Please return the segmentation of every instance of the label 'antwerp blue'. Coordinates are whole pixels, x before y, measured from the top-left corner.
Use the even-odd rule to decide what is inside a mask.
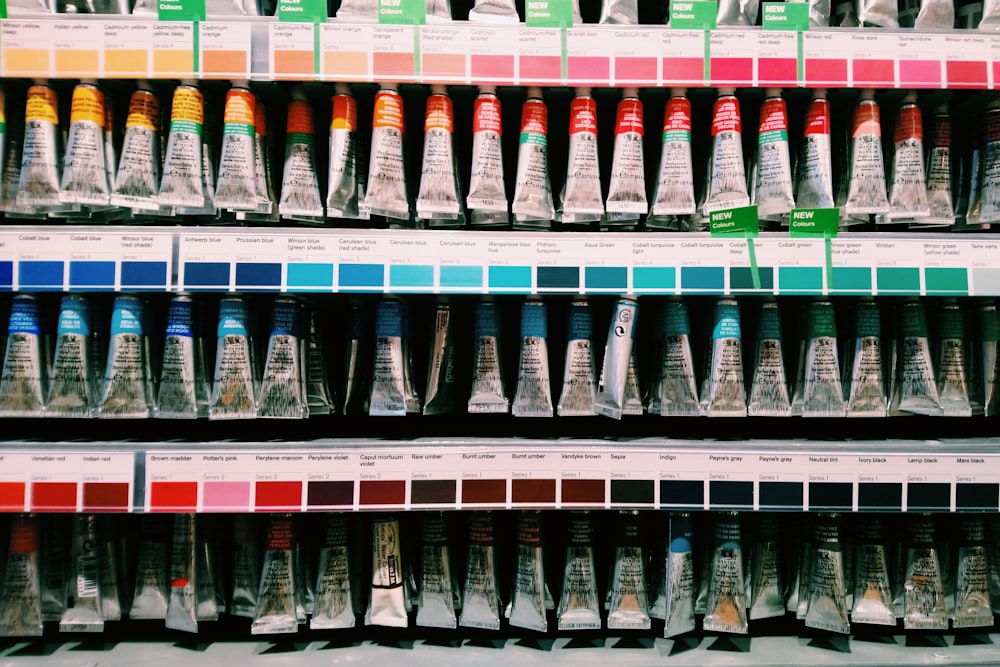
[[[663,323],[664,330],[663,332],[665,336],[671,336],[690,335],[689,326],[689,320],[687,308],[687,304],[681,301],[670,301],[664,304]]]
[[[547,318],[546,314],[547,310],[544,303],[537,301],[527,301],[522,305],[521,330],[522,338],[527,337],[531,337],[547,339]]]
[[[300,336],[302,330],[301,323],[301,312],[297,303],[284,301],[274,303],[272,315],[272,324],[271,335],[278,335]]]
[[[584,303],[571,303],[570,307],[569,326],[569,338],[571,341],[582,340],[592,340],[593,331],[592,319],[588,304]]]
[[[111,336],[127,333],[143,335],[143,324],[144,302],[137,297],[125,296],[120,296],[115,299],[111,328]]]
[[[36,300],[32,297],[20,295],[14,298],[11,311],[8,330],[10,334],[17,333],[40,335],[38,304]]]
[[[388,300],[379,302],[376,313],[376,328],[375,335],[378,337],[391,337],[402,338],[403,332],[403,319],[402,304],[397,301]]]
[[[494,302],[482,302],[477,305],[476,313],[475,336],[477,340],[484,337],[499,337],[499,330],[497,306]]]
[[[220,301],[220,310],[217,336],[221,338],[227,335],[236,335],[247,336],[247,310],[245,302],[241,299],[231,299],[227,298]]]
[[[166,335],[170,336],[193,337],[193,332],[192,328],[193,314],[192,302],[187,299],[174,298],[171,302],[168,309],[168,318],[167,322]]]
[[[713,329],[713,339],[735,338],[741,339],[740,314],[737,303],[725,302],[716,304],[715,317],[715,325]]]
[[[85,336],[90,334],[89,322],[90,318],[89,305],[85,299],[78,296],[64,296],[61,302],[59,318],[57,326],[57,335],[70,334],[79,334]]]

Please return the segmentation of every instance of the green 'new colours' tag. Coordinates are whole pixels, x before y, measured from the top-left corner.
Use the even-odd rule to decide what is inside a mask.
[[[525,5],[526,17],[526,25],[530,27],[561,28],[568,28],[573,26],[573,0],[526,0]]]
[[[325,22],[328,17],[327,3],[323,0],[278,0],[276,15],[280,22],[291,22],[320,23]]]
[[[790,236],[811,236],[836,237],[839,226],[840,213],[838,208],[818,208],[814,209],[795,209],[791,210],[789,232]]]
[[[669,27],[675,29],[702,30],[715,29],[718,9],[718,3],[713,1],[699,0],[670,2]]]
[[[763,2],[762,27],[766,30],[775,30],[804,31],[809,29],[809,3],[803,2]]]
[[[378,0],[378,22],[384,24],[422,25],[426,23],[426,0]]]
[[[159,21],[205,21],[206,17],[206,4],[205,0],[164,0],[157,3]]]
[[[737,234],[751,236],[756,236],[759,230],[759,220],[757,206],[746,206],[748,207],[735,208],[717,211],[710,213],[710,231],[712,235],[722,235]]]

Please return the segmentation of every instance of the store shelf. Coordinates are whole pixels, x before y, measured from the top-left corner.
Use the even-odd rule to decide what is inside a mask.
[[[1000,508],[1000,439],[950,442],[876,441],[837,444],[781,441],[712,442],[647,439],[615,443],[597,440],[525,440],[479,439],[391,441],[355,440],[235,444],[231,442],[182,444],[170,443],[4,443],[0,455],[0,511],[293,512],[371,510],[549,508],[920,512],[997,512]]]
[[[316,24],[279,22],[272,18],[239,18],[202,22],[159,22],[138,17],[59,16],[41,15],[0,21],[0,76],[14,77],[178,78],[341,81],[574,86],[768,86],[995,89],[1000,69],[1000,37],[971,31],[924,33],[914,31],[823,29],[801,32],[753,29],[672,30],[664,26],[582,26],[564,30],[513,25],[488,25],[463,22],[417,26],[331,21]]]

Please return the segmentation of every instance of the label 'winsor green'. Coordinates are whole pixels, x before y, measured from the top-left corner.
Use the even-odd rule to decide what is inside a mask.
[[[718,7],[717,1],[692,0],[687,2],[671,2],[670,7],[669,27],[676,29],[693,29],[702,30],[715,29]]]
[[[564,28],[573,27],[573,5],[572,0],[526,0],[525,4],[526,16],[526,25],[530,27]]]
[[[721,234],[744,234],[755,236],[759,230],[759,224],[758,211],[756,205],[710,212],[710,231],[712,235]]]
[[[818,236],[835,237],[838,230],[840,214],[838,208],[817,208],[815,209],[792,209],[790,216],[790,236]]]
[[[384,24],[422,25],[426,23],[426,0],[378,0],[378,22]]]

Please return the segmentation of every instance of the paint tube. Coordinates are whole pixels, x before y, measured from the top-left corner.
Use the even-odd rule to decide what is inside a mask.
[[[479,93],[474,105],[472,161],[469,190],[466,203],[473,215],[472,219],[474,224],[481,218],[481,222],[496,225],[505,225],[509,222],[502,149],[502,115],[500,102],[496,95],[496,89],[492,86],[480,86]]]
[[[215,190],[214,203],[216,207],[229,210],[255,211],[258,205],[255,166],[255,118],[256,100],[249,88],[249,81],[237,79],[226,95],[219,166]]]
[[[634,297],[623,297],[617,301],[608,332],[604,355],[604,362],[598,385],[598,392],[592,408],[595,413],[619,420],[624,413],[626,388],[634,341],[635,322],[638,311],[638,303]]]
[[[808,303],[806,314],[806,333],[800,362],[799,381],[793,399],[792,412],[807,417],[838,417],[846,415],[837,342],[835,311],[832,302],[826,298]]]
[[[497,577],[493,515],[490,511],[477,511],[471,513],[468,531],[466,567],[459,626],[491,630],[500,630],[499,608],[499,587]]]
[[[601,629],[601,622],[593,548],[593,530],[590,511],[570,511],[562,590],[557,612],[558,626],[559,631]]]
[[[371,364],[367,358],[367,352],[370,348],[368,321],[362,308],[357,303],[352,303],[349,311],[344,364],[344,414],[367,413],[370,394],[369,387]]]
[[[904,605],[904,629],[939,630],[948,630],[948,620],[945,608],[941,574],[935,540],[934,524],[930,515],[921,515],[913,518],[910,530],[906,559]]]
[[[260,584],[261,567],[259,562],[256,517],[250,514],[238,514],[233,517],[232,568],[232,592],[229,610],[232,615],[241,617],[254,618],[256,614]]]
[[[410,210],[407,189],[403,147],[404,127],[403,103],[395,84],[382,83],[376,96],[375,103],[369,169],[367,182],[372,185],[367,192],[365,203],[371,214],[384,216],[398,221],[409,222]]]
[[[814,543],[812,553],[810,592],[805,619],[805,626],[842,634],[850,634],[848,616],[843,555],[837,514],[821,514],[816,515],[812,538]]]
[[[662,144],[657,181],[655,185],[649,215],[650,219],[666,219],[673,216],[693,214],[696,210],[692,161],[691,136],[691,106],[684,89],[676,88],[671,90],[671,96],[666,105],[662,130]]]
[[[469,12],[468,19],[470,22],[493,23],[516,23],[520,21],[514,0],[475,0],[475,5]]]
[[[607,213],[622,214],[625,218],[637,220],[639,215],[647,211],[643,149],[643,107],[636,88],[626,88],[617,109],[614,151],[610,184],[606,204]]]
[[[997,388],[998,340],[1000,340],[1000,319],[998,315],[996,303],[992,301],[985,301],[979,304],[978,313],[980,334],[978,343],[980,347],[980,361],[983,390],[982,401],[985,415],[990,416],[996,414],[998,405],[997,394]]]
[[[541,513],[537,511],[525,510],[519,512],[517,535],[517,553],[509,617],[510,626],[545,632],[548,628],[546,615],[544,561],[543,557]]]
[[[455,379],[454,364],[455,350],[452,325],[453,315],[451,306],[445,297],[439,297],[435,309],[426,392],[426,402],[423,409],[424,415],[441,414],[451,414],[455,408]]]
[[[271,331],[258,403],[257,416],[263,418],[305,419],[308,415],[308,407],[305,392],[305,361],[302,357],[302,309],[296,299],[287,297],[277,299],[273,304]]]
[[[372,524],[372,555],[373,561],[370,599],[364,624],[406,628],[408,622],[404,590],[404,569],[402,561],[399,518],[394,516],[382,516],[375,519]]]
[[[0,637],[10,637],[41,636],[43,632],[41,601],[41,579],[39,557],[39,545],[40,519],[35,515],[18,514],[12,517],[9,529],[9,540],[0,588],[2,595],[0,599]]]
[[[650,628],[649,606],[646,585],[646,570],[640,535],[639,520],[639,511],[619,511],[618,535],[609,590],[611,600],[608,621],[608,629],[646,630]]]
[[[13,115],[5,131],[5,148],[2,179],[0,186],[0,210],[5,213],[7,218],[20,217],[35,217],[34,208],[29,206],[19,204],[17,200],[20,189],[20,179],[25,133],[23,122],[15,122]]]
[[[315,152],[315,129],[312,107],[307,98],[303,89],[297,87],[292,94],[292,99],[288,106],[284,165],[280,199],[278,209],[282,218],[301,219],[307,222],[323,222],[323,203],[320,193]]]
[[[690,513],[675,513],[670,516],[669,542],[666,557],[665,585],[665,616],[664,637],[672,637],[695,630],[694,587],[693,525]]]
[[[102,390],[97,407],[97,416],[104,418],[146,418],[151,416],[153,391],[151,372],[149,365],[149,340],[145,333],[145,301],[139,297],[130,295],[121,295],[115,298],[111,326],[111,337]]]
[[[1000,109],[997,102],[992,102],[986,111],[985,120],[985,132],[983,138],[983,157],[980,186],[981,194],[980,222],[984,223],[1000,221]]]
[[[347,84],[337,84],[336,93],[332,98],[332,111],[330,129],[328,187],[326,202],[326,214],[331,217],[346,218],[358,218],[358,179],[357,104]]]
[[[296,583],[292,561],[292,515],[271,515],[268,521],[267,541],[254,620],[251,625],[251,634],[280,634],[297,632],[298,628],[295,606],[295,593]]]
[[[222,592],[220,571],[216,567],[218,547],[217,535],[214,531],[214,517],[201,515],[197,517],[197,534],[195,564],[195,585],[196,621],[216,621],[225,608],[225,597]]]
[[[307,625],[308,617],[315,611],[315,591],[316,573],[311,555],[311,549],[314,545],[313,541],[306,533],[312,534],[313,525],[305,514],[297,514],[293,516],[292,531],[292,558],[293,578],[295,582],[294,590],[295,616],[297,625],[302,626]]]
[[[99,542],[97,546],[99,567],[98,578],[99,589],[101,594],[101,613],[104,621],[120,621],[122,617],[122,594],[119,574],[121,570],[121,557],[119,553],[120,537],[117,525],[110,516],[104,515],[99,518],[98,530]]]
[[[454,629],[457,625],[454,600],[452,569],[445,516],[443,512],[428,512],[423,514],[421,552],[421,574],[416,619],[416,626]]]
[[[701,412],[709,416],[746,416],[747,411],[745,386],[743,372],[740,313],[738,301],[731,298],[720,298],[716,303],[709,364],[704,384],[701,400]]]
[[[69,558],[65,536],[70,533],[69,517],[47,515],[42,517],[42,534],[41,567],[42,577],[41,600],[42,622],[59,622],[65,607]]]
[[[602,0],[599,24],[624,25],[638,25],[638,0]]]
[[[660,356],[658,374],[653,384],[653,394],[650,406],[650,412],[666,416],[697,416],[699,412],[698,392],[696,384],[690,338],[690,328],[687,303],[679,298],[669,298],[664,305],[661,316],[661,327]]]
[[[402,345],[404,322],[403,304],[396,297],[387,297],[380,302],[376,311],[375,341],[373,373],[369,414],[373,416],[405,416],[407,409],[405,394],[403,373],[404,359]]]
[[[308,340],[306,346],[306,395],[308,407],[307,411],[308,415],[330,414],[336,411],[336,401],[328,380],[326,356],[324,338],[318,321],[317,304],[310,304],[305,315],[308,319]]]
[[[205,100],[194,80],[185,80],[174,90],[171,108],[171,117],[157,201],[159,205],[200,208],[206,203],[203,179],[202,147],[205,117]]]
[[[959,3],[956,9],[958,13],[957,28],[977,28],[984,31],[997,32],[1000,28],[1000,5],[993,0],[984,0],[980,2],[976,2],[967,4]]]
[[[946,105],[936,108],[933,116],[931,128],[931,143],[927,154],[926,171],[926,186],[929,216],[920,220],[921,224],[950,225],[955,222],[955,209],[952,196],[952,168],[951,153],[952,137],[951,120]]]
[[[125,132],[120,159],[110,201],[112,205],[147,211],[159,211],[157,197],[160,178],[160,143],[159,134],[160,104],[148,81],[140,81],[137,90],[132,93],[125,125]]]
[[[551,417],[553,413],[547,343],[547,311],[546,306],[539,297],[529,297],[522,306],[521,319],[521,344],[518,381],[512,407],[512,414],[517,417]]]
[[[716,23],[719,27],[726,26],[756,26],[759,9],[759,0],[722,0],[718,5]]]
[[[892,410],[927,415],[939,415],[943,412],[936,383],[928,337],[928,327],[923,304],[914,299],[905,302],[902,307],[900,344],[901,348],[899,378],[894,392]]]
[[[896,618],[892,608],[892,594],[888,571],[888,562],[881,518],[861,516],[858,520],[857,538],[855,564],[854,601],[851,613],[851,622],[858,623],[895,626]]]
[[[622,409],[622,415],[633,415],[640,416],[644,414],[645,406],[641,392],[639,387],[637,357],[636,347],[633,343],[632,351],[629,359],[626,377]]]
[[[44,80],[36,80],[28,90],[25,112],[25,131],[16,204],[35,210],[60,206],[59,191],[59,166],[58,105],[56,91]]]
[[[832,168],[832,159],[829,103],[824,89],[815,89],[807,111],[802,143],[799,150],[795,196],[798,208],[829,208],[834,206]]]
[[[785,102],[781,97],[781,89],[768,89],[760,113],[757,149],[757,176],[755,180],[755,199],[760,216],[777,216],[788,213],[795,207],[792,188],[792,173],[788,139],[788,122]]]
[[[220,301],[217,334],[218,338],[213,386],[209,407],[209,419],[236,419],[257,417],[257,381],[252,362],[252,343],[248,330],[248,312],[246,303],[239,297],[226,297]]]
[[[39,303],[33,295],[20,294],[14,297],[9,319],[4,359],[3,375],[0,379],[0,416],[11,416],[18,417],[43,415],[44,400],[43,389],[47,365],[43,357],[43,339],[40,326],[41,318]]]
[[[104,622],[99,582],[100,556],[98,549],[96,515],[78,514],[72,517],[73,526],[71,563],[73,570],[73,576],[66,592],[67,604],[59,623],[59,632],[87,633],[104,632]]]
[[[103,92],[98,88],[95,80],[84,80],[73,89],[69,134],[62,171],[59,198],[62,203],[91,205],[95,206],[108,205],[110,200],[110,186],[107,176],[104,135],[105,115],[105,101]]]
[[[596,394],[596,374],[592,335],[592,320],[589,303],[586,297],[577,297],[570,303],[567,333],[567,347],[564,368],[564,379],[557,409],[559,416],[589,416],[594,414],[593,407]]]
[[[154,515],[141,516],[140,532],[135,579],[135,587],[129,614],[129,619],[165,619],[167,611],[168,589],[167,554],[164,539],[167,530],[165,517]]]
[[[923,124],[920,110],[916,103],[916,93],[909,93],[898,111],[894,137],[895,147],[892,164],[891,186],[889,195],[890,207],[888,222],[917,219],[921,220],[929,215],[929,209],[924,161],[923,138]]]
[[[93,413],[93,380],[90,376],[91,350],[90,308],[87,299],[79,295],[67,295],[62,298],[57,328],[57,338],[51,374],[49,378],[46,408],[47,414],[54,416],[91,417]]]
[[[452,102],[444,85],[434,85],[426,106],[422,170],[416,206],[418,218],[429,222],[430,226],[452,226],[464,224],[461,189],[457,173],[457,159],[454,143],[454,114]]]
[[[190,419],[207,416],[210,389],[207,378],[204,341],[197,329],[193,301],[190,295],[178,294],[172,298],[168,308],[166,333],[163,345],[163,356],[156,408],[156,417],[175,419],[183,418]]]
[[[515,191],[512,209],[515,219],[515,225],[522,225],[531,228],[547,229],[555,216],[555,212],[548,170],[547,144],[548,124],[548,113],[540,88],[528,88],[528,97],[522,108]]]
[[[744,580],[744,567],[741,542],[740,516],[736,513],[730,512],[715,516],[715,541],[709,578],[709,588],[706,612],[703,625],[706,631],[742,634],[747,634],[747,610]]]
[[[989,576],[989,559],[986,547],[985,525],[981,517],[963,516],[960,522],[958,557],[956,564],[956,596],[953,623],[953,628],[978,627],[988,627],[993,625]]]
[[[848,216],[875,214],[889,214],[890,208],[886,187],[879,108],[874,99],[874,90],[864,89],[855,109],[852,134],[851,165],[848,193],[844,209]]]
[[[898,11],[897,3],[893,0],[859,0],[857,8],[858,19],[863,27],[899,28]]]
[[[490,297],[483,297],[476,309],[475,329],[476,349],[471,394],[467,409],[471,413],[507,413],[509,405],[504,386],[502,361],[501,356],[500,318],[497,303]]]
[[[174,215],[200,216],[210,220],[217,219],[219,211],[214,204],[216,179],[215,172],[217,161],[214,156],[217,142],[217,136],[221,131],[221,117],[218,111],[218,107],[213,96],[205,100],[200,148],[200,169],[201,191],[202,195],[199,203],[195,204],[177,206],[173,211]],[[164,203],[161,196],[160,201]]]
[[[964,320],[962,311],[955,299],[947,299],[942,305],[936,319],[937,329],[936,354],[937,385],[938,395],[944,416],[960,417],[972,415],[966,369]]]
[[[739,103],[732,88],[720,88],[713,109],[712,132],[713,147],[709,160],[709,175],[706,199],[702,208],[703,213],[707,218],[712,211],[747,206],[750,200],[748,196],[743,153],[741,121]]]
[[[184,514],[174,515],[170,562],[170,596],[165,620],[166,628],[188,632],[197,632],[196,599],[196,548],[195,544],[196,532],[195,514]]]
[[[402,329],[401,346],[403,362],[402,367],[403,389],[403,395],[407,413],[421,414],[421,398],[414,381],[415,376],[413,347],[411,343],[413,339],[412,321],[405,307],[402,312]]]
[[[578,223],[598,221],[604,213],[604,206],[601,200],[601,189],[597,137],[597,107],[589,88],[577,88],[570,109],[569,136],[569,150],[567,162],[567,173],[560,199],[562,205],[558,214],[563,223]]]
[[[785,606],[783,596],[783,589],[779,564],[778,525],[775,515],[760,515],[754,538],[751,561],[752,566],[750,580],[751,585],[750,604],[748,614],[750,620],[776,617],[785,615]]]
[[[790,416],[792,412],[789,394],[783,347],[780,313],[778,303],[772,298],[765,297],[761,304],[758,323],[757,344],[753,378],[748,406],[748,416]]]
[[[846,414],[852,417],[868,416],[882,417],[886,415],[886,397],[882,356],[880,306],[871,298],[862,298],[855,303],[853,339],[848,353],[852,359],[844,366],[850,369],[846,379],[845,393],[847,397]]]
[[[354,628],[355,624],[355,616],[352,602],[351,559],[346,521],[344,514],[329,514],[326,518],[326,526],[323,545],[320,549],[315,609],[310,622],[310,629]]]

